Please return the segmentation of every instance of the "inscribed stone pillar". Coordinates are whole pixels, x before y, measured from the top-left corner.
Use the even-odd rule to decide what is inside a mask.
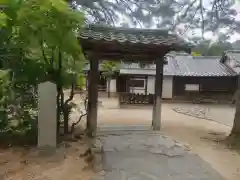
[[[155,83],[155,87],[154,102],[153,109],[152,126],[153,130],[160,130],[161,124],[161,111],[162,97],[162,93],[163,75],[163,63],[164,59],[163,57],[157,60],[156,61],[156,70]]]
[[[57,100],[56,95],[57,97],[56,85],[53,83],[48,81],[38,85],[38,146],[39,148],[50,147],[55,148],[57,144],[57,119],[56,114],[57,116],[56,104]]]

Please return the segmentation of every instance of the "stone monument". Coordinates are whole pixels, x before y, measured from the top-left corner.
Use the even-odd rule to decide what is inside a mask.
[[[52,149],[56,148],[57,142],[57,110],[56,106],[57,98],[57,94],[56,85],[53,83],[49,81],[42,83],[38,85],[38,148],[42,149],[43,148],[52,148]]]

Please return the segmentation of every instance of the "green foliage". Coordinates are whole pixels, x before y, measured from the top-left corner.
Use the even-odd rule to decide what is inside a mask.
[[[102,64],[102,70],[103,70],[102,74],[107,80],[107,85],[108,83],[107,88],[108,96],[110,99],[110,80],[116,71],[119,65],[119,63],[115,61],[111,61],[107,60],[109,61],[104,61]]]
[[[18,12],[18,23],[20,35],[23,39],[26,44],[24,45],[36,45],[45,48],[52,49],[59,48],[64,53],[70,54],[75,57],[78,57],[81,52],[78,39],[75,34],[75,31],[80,28],[83,23],[83,16],[81,12],[72,11],[68,5],[62,0],[27,0]],[[56,51],[53,55],[57,56]]]
[[[7,106],[10,100],[10,95],[9,90],[10,92],[10,86],[9,71],[6,71],[0,70],[0,130],[5,129],[7,126],[8,125],[7,120]]]
[[[117,69],[119,65],[119,62],[106,60],[102,63],[101,67],[103,72],[103,74],[102,72],[103,76],[105,76],[107,78],[113,77],[112,76]]]
[[[197,52],[192,52],[192,54],[191,52],[192,56],[201,56],[201,54]]]
[[[197,52],[204,56],[221,56],[224,51],[232,49],[232,47],[231,43],[230,43],[224,39],[219,38],[217,41],[213,42],[212,42],[209,40],[200,40],[196,41],[196,43],[197,45],[193,48],[193,52]]]
[[[81,85],[82,88],[83,86],[83,84],[78,84],[80,77],[84,76],[83,75],[84,61],[84,59],[76,61],[75,61],[71,58],[72,59],[65,60],[63,61],[62,80],[63,84],[65,88],[69,88],[72,84],[74,82],[76,82],[78,87]]]
[[[86,79],[84,75],[82,74],[81,74],[77,76],[77,81],[76,79],[77,83],[76,81],[76,87],[79,89],[84,89],[82,88],[86,86]]]
[[[0,12],[0,27],[2,27],[6,26],[6,22],[7,18],[6,14],[2,12]]]
[[[69,87],[72,83],[79,72],[82,68],[82,63],[84,60],[76,33],[80,30],[84,21],[83,14],[80,12],[72,10],[65,1],[61,0],[60,1],[54,0],[29,0],[24,2],[21,8],[18,12],[17,24],[19,28],[19,36],[21,44],[26,54],[32,56],[36,57],[35,61],[42,63],[45,69],[47,78],[56,82],[60,86]]]
[[[36,143],[37,123],[37,83],[47,80],[51,80],[49,74],[53,73],[55,81],[61,84],[61,88],[70,86],[71,82],[75,81],[75,77],[81,73],[82,65],[84,58],[82,54],[76,34],[81,28],[84,21],[82,13],[73,10],[62,0],[9,0],[7,5],[0,17],[1,34],[0,39],[0,56],[1,68],[5,69],[9,69],[8,81],[3,81],[0,74],[1,85],[0,84],[2,104],[4,111],[1,111],[1,116],[4,116],[4,127],[0,127],[0,131],[8,133],[6,134],[0,134],[0,142],[10,138],[16,139],[19,135],[30,137],[30,141]],[[9,82],[10,87],[6,86]],[[14,122],[14,127],[11,123]]]

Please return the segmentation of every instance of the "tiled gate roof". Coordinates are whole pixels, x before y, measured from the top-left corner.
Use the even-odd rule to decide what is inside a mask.
[[[188,44],[184,39],[179,36],[175,34],[170,33],[168,30],[158,29],[151,29],[129,28],[125,28],[105,27],[96,25],[92,25],[86,28],[85,28],[80,32],[79,37],[82,39],[86,39],[101,40],[111,42],[125,43],[140,44],[145,44],[160,45],[167,46],[180,47],[187,48],[191,46],[189,42]]]

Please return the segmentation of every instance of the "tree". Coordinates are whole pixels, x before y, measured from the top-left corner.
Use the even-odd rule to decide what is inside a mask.
[[[240,136],[240,88],[238,83],[238,88],[235,95],[236,97],[236,111],[235,113],[233,126],[231,131],[230,136]],[[238,82],[240,79],[238,75],[238,77]]]
[[[0,59],[1,69],[8,72],[8,77],[3,79],[5,83],[1,84],[1,88],[6,89],[6,86],[3,84],[7,84],[7,91],[5,93],[1,93],[1,99],[5,101],[0,102],[2,109],[2,114],[4,111],[7,116],[4,122],[0,128],[1,135],[0,138],[2,143],[8,143],[14,141],[24,135],[26,142],[31,143],[27,140],[29,140],[33,143],[35,143],[37,139],[36,132],[36,108],[37,104],[36,97],[33,90],[37,76],[36,75],[38,71],[38,73],[43,72],[40,63],[35,61],[31,61],[28,57],[25,57],[22,49],[18,40],[19,35],[17,29],[16,22],[17,24],[17,12],[19,11],[22,2],[17,0],[8,0],[6,5],[1,12],[0,29]],[[17,120],[17,126],[10,123]],[[35,81],[32,80],[35,78]],[[1,118],[2,120],[5,118]]]
[[[194,56],[201,56],[201,54],[197,52],[192,52],[191,55]]]
[[[199,38],[195,38],[191,40],[197,45],[192,49],[193,51],[194,52],[199,52],[201,55],[206,56],[222,56],[222,53],[225,51],[233,49],[231,43],[227,41],[227,37],[223,36],[219,36],[219,38],[215,41],[214,42],[209,40],[203,40]]]
[[[234,95],[233,100],[235,103],[235,105],[236,109],[234,118],[233,125],[230,135],[229,134],[230,143],[234,143],[236,137],[237,142],[238,140],[239,142],[240,132],[240,76],[238,73],[238,79],[237,90]]]
[[[88,19],[88,23],[101,23],[103,22],[107,24],[116,25],[122,18],[127,19],[130,25],[137,26],[135,25],[149,27],[154,24],[152,17],[168,17],[168,19],[158,18],[158,23],[163,23],[167,24],[167,20],[169,22],[170,17],[171,17],[175,14],[170,2],[166,0],[162,1],[158,1],[158,2],[150,0],[146,2],[144,1],[130,0],[132,1],[120,0],[113,0],[115,1],[107,0],[90,1],[86,0],[76,0],[78,1],[69,0],[70,4],[71,2],[75,8],[81,9],[85,12]]]
[[[104,61],[102,65],[103,74],[102,74],[105,78],[106,76],[107,82],[107,86],[108,98],[110,98],[110,83],[111,79],[113,76],[118,66],[118,63],[114,61]]]
[[[9,71],[0,70],[0,130],[2,130],[6,128],[8,124],[7,115],[7,106],[9,102],[9,89],[10,91]]]
[[[128,21],[130,25],[135,26],[149,27],[153,26],[158,28],[162,27],[166,27],[176,30],[179,24],[184,25],[184,33],[190,29],[198,28],[202,29],[202,37],[205,31],[216,31],[223,27],[227,27],[231,31],[239,31],[240,23],[235,17],[238,13],[234,8],[235,0],[211,0],[207,1],[199,0],[131,0],[128,1],[124,0],[100,0],[96,1],[82,0],[69,0],[73,5],[76,8],[84,10],[88,18],[88,22],[94,23],[98,23],[102,22],[113,25],[117,24],[122,19],[127,22]]]
[[[240,23],[239,21],[234,18],[238,14],[236,9],[234,9],[235,1],[233,0],[217,1],[219,0],[202,1],[204,0],[193,0],[185,1],[187,0],[182,0],[177,2],[178,6],[180,9],[177,16],[177,20],[176,24],[180,23],[184,23],[187,29],[191,28],[195,29],[196,28],[200,28],[202,31],[202,38],[204,38],[204,32],[208,31],[219,32],[217,31],[224,27],[229,28],[229,32],[234,31],[238,31]]]
[[[58,99],[57,103],[58,115],[58,121],[60,121],[61,112],[63,113],[64,121],[64,130],[66,134],[68,131],[69,102],[73,99],[74,93],[74,85],[76,81],[75,72],[72,67],[76,66],[76,62],[79,61],[84,60],[76,33],[78,32],[83,24],[83,15],[79,12],[71,10],[65,1],[61,0],[29,0],[24,2],[18,13],[18,22],[20,38],[26,50],[31,50],[34,46],[34,49],[39,49],[41,50],[35,53],[40,53],[39,56],[47,68],[47,79],[54,81],[57,85]],[[64,103],[64,95],[63,90],[64,84],[63,80],[64,74],[71,74],[72,78],[72,90],[69,98]],[[71,64],[71,69],[69,66]]]
[[[239,50],[240,48],[240,40],[238,40],[232,43],[232,48],[236,50]]]
[[[68,120],[70,107],[70,102],[74,95],[74,85],[76,81],[76,76],[80,73],[83,66],[83,60],[84,60],[76,33],[80,30],[84,22],[83,14],[81,12],[73,11],[64,0],[59,0],[9,0],[8,4],[1,15],[0,21],[2,26],[0,30],[1,36],[0,48],[1,52],[1,65],[3,69],[9,69],[11,74],[11,82],[16,99],[22,99],[19,103],[15,100],[18,106],[20,104],[22,109],[20,112],[29,112],[29,104],[36,105],[37,101],[36,98],[27,98],[23,96],[24,92],[32,92],[31,96],[36,95],[36,91],[32,91],[36,87],[39,82],[47,80],[53,81],[57,84],[58,98],[57,106],[58,108],[58,123],[63,114],[65,127],[68,131]],[[71,85],[72,90],[69,98],[65,102],[64,99],[63,87]],[[25,103],[25,99],[31,100],[32,102]],[[33,108],[36,112],[36,107]],[[21,90],[17,96],[19,90]]]

